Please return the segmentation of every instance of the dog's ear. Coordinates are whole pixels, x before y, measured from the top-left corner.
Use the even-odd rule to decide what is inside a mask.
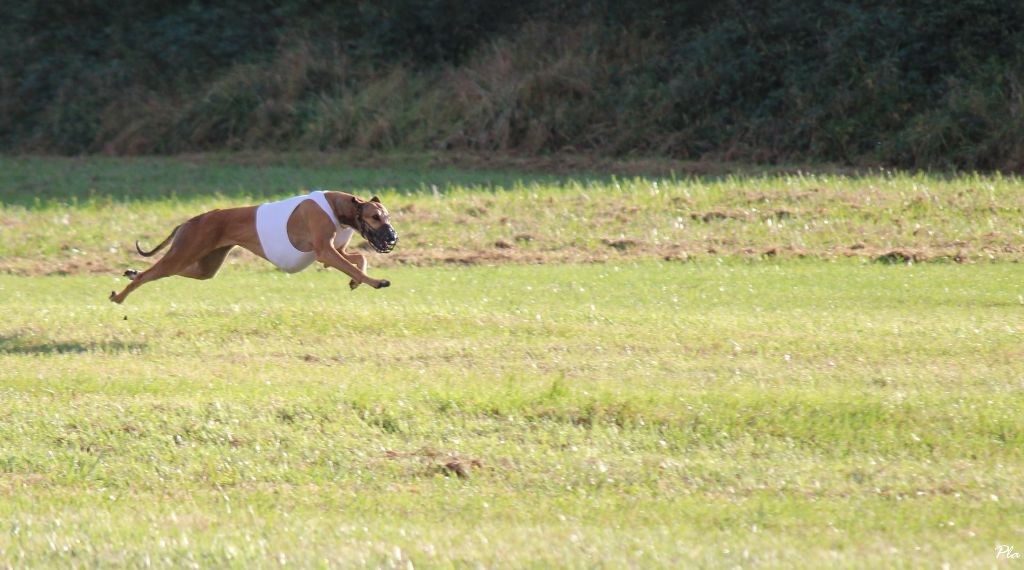
[[[380,201],[378,197],[377,196],[373,196],[370,201],[373,202],[380,203]]]

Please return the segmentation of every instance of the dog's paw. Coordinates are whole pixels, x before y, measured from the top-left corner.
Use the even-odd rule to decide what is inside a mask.
[[[109,297],[109,300],[115,303],[120,304],[121,304],[122,301],[117,298],[117,295],[115,291],[112,291]]]
[[[387,280],[380,280],[379,284],[376,287],[377,289],[390,287],[390,282]]]
[[[349,283],[349,286],[351,290],[355,290],[360,284],[360,283],[353,279],[351,279]]]

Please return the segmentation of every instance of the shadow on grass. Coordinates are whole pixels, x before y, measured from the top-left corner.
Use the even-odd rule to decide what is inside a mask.
[[[309,189],[339,190],[366,196],[383,192],[443,194],[455,187],[478,189],[483,192],[540,184],[548,186],[575,184],[609,183],[614,178],[664,179],[694,177],[702,179],[719,179],[729,175],[758,176],[783,174],[794,170],[780,166],[676,161],[665,159],[617,159],[578,155],[523,157],[476,153],[437,153],[360,155],[319,153],[276,153],[255,151],[159,157],[46,157],[36,156],[0,157],[0,203],[36,208],[52,205],[113,202],[199,199],[205,196],[223,196],[244,205],[294,195]],[[853,175],[852,171],[830,167],[823,171]]]
[[[14,335],[0,334],[0,354],[31,355],[73,354],[80,353],[106,353],[110,354],[138,352],[146,347],[146,343],[115,341],[91,342],[44,340],[29,339],[20,335]]]
[[[367,197],[383,192],[443,194],[453,187],[477,188],[484,192],[530,184],[560,185],[575,182],[583,183],[610,179],[612,175],[562,174],[522,171],[503,165],[449,165],[422,159],[405,161],[387,160],[350,163],[337,159],[267,155],[262,157],[213,155],[193,157],[147,157],[125,158],[101,157],[76,158],[58,157],[0,157],[0,203],[32,209],[58,205],[79,205],[96,203],[201,199],[206,196],[220,196],[236,201],[239,206],[295,195],[312,189],[339,190]]]

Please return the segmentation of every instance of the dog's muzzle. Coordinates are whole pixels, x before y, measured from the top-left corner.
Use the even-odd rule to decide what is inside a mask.
[[[380,253],[390,253],[394,248],[398,241],[398,237],[393,227],[389,225],[384,225],[376,230],[367,230],[364,236],[374,249]]]

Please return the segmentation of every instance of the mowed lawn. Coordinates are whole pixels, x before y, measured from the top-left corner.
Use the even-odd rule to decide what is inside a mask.
[[[1024,405],[1020,396],[1024,371],[1024,272],[1015,264],[885,266],[860,262],[660,262],[550,266],[391,268],[377,272],[395,283],[392,289],[348,291],[345,278],[323,270],[293,276],[232,266],[210,282],[169,279],[143,287],[120,308],[104,298],[119,280],[97,276],[0,277],[0,560],[15,567],[56,565],[259,566],[666,566],[990,566],[998,545],[1024,542]]]

